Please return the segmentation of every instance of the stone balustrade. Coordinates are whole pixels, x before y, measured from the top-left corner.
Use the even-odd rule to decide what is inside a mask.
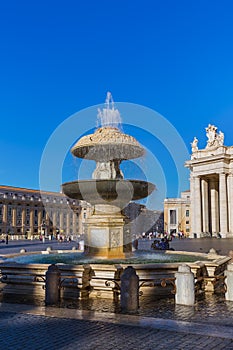
[[[57,264],[60,274],[60,296],[61,300],[75,300],[87,298],[109,298],[115,300],[119,299],[121,284],[121,275],[128,265],[122,264],[109,265],[95,264],[75,265]],[[47,264],[21,264],[9,262],[5,262],[0,265],[1,276],[0,281],[0,294],[4,298],[17,295],[21,296],[30,297],[36,300],[37,298],[44,299],[45,293],[45,278],[49,265]],[[157,264],[131,264],[139,278],[139,285],[140,295],[146,297],[171,296],[176,293],[176,288],[175,284],[176,274],[181,263],[161,263]],[[224,272],[231,257],[217,256],[215,259],[206,261],[198,261],[194,263],[186,263],[190,268],[194,276],[195,290],[201,290],[215,292],[217,282],[221,283],[224,281],[219,277],[224,277]]]

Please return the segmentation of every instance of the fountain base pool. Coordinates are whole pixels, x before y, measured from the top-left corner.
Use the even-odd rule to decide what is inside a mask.
[[[46,273],[50,264],[55,263],[59,270],[61,279],[60,288],[61,300],[75,300],[89,298],[110,298],[116,301],[119,297],[120,291],[120,279],[123,272],[129,265],[134,268],[139,278],[140,291],[145,297],[172,296],[174,291],[175,275],[180,265],[185,263],[190,266],[196,280],[203,279],[203,284],[206,291],[214,292],[217,286],[216,280],[220,283],[222,279],[217,280],[216,277],[223,275],[229,261],[230,257],[213,254],[208,254],[184,252],[170,252],[163,253],[138,251],[132,256],[127,259],[92,259],[83,253],[72,252],[67,253],[43,252],[43,254],[19,254],[6,260],[0,264],[1,277],[0,278],[0,288],[3,300],[10,296],[16,299],[30,296],[35,299],[44,297],[45,293],[45,283]]]

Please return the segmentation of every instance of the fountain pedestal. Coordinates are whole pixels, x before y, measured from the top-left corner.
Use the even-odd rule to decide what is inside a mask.
[[[125,216],[121,214],[120,209],[115,206],[107,205],[96,205],[94,212],[86,221],[87,227],[87,238],[85,246],[85,252],[89,255],[93,257],[110,259],[119,258],[117,259],[125,258],[127,252],[126,251],[128,247],[124,243],[124,234]]]

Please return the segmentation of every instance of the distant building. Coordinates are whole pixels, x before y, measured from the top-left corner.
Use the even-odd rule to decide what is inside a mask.
[[[39,235],[53,236],[55,237],[58,233],[64,236],[76,236],[84,233],[86,219],[90,212],[91,208],[87,203],[83,201],[73,200],[68,198],[61,193],[35,190],[31,189],[8,186],[0,186],[0,234],[4,235],[7,233],[16,238],[28,238],[39,237]]]
[[[143,233],[159,231],[161,227],[161,213],[163,212],[156,210],[151,210],[149,209],[144,205],[133,202],[130,202],[126,207],[123,212],[129,218],[130,228],[132,234],[137,236],[142,234]]]
[[[190,190],[181,192],[181,198],[168,198],[164,200],[164,231],[170,234],[174,234],[176,235],[181,232],[185,235],[183,236],[189,237],[191,230],[191,220],[190,203],[191,205],[190,198]]]

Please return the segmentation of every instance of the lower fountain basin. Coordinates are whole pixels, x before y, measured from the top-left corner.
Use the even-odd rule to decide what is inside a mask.
[[[120,264],[117,260],[111,262],[106,260],[100,261],[90,259],[80,252],[71,253],[71,258],[64,263],[65,254],[68,258],[69,253],[61,254],[63,253],[56,254],[49,252],[43,254],[43,263],[41,263],[41,256],[37,255],[31,256],[27,253],[20,257],[18,256],[10,257],[0,264],[1,272],[3,276],[0,281],[1,295],[3,301],[22,300],[29,298],[34,302],[42,298],[44,301],[45,295],[45,287],[46,275],[49,268],[49,264],[56,263],[61,277],[62,288],[60,290],[60,298],[61,302],[68,300],[107,298],[117,301],[120,293],[119,284],[121,275],[128,264],[134,268],[139,278],[140,292],[146,297],[154,298],[158,296],[173,296],[176,276],[179,266],[185,263],[190,267],[196,279],[203,278],[204,285],[206,291],[214,292],[216,276],[221,275],[227,267],[230,257],[208,254],[181,252],[170,252],[162,253],[140,251],[142,252],[135,252],[135,257],[140,259],[123,259]],[[155,263],[155,256],[159,257],[159,262]],[[170,261],[166,259],[168,255],[172,255]],[[61,259],[59,264],[57,258],[59,254]],[[161,254],[164,259],[166,260],[161,260]]]
[[[146,197],[151,194],[155,187],[152,183],[146,181],[138,180],[109,179],[107,180],[80,180],[64,183],[62,186],[63,193],[69,197],[75,199],[84,200],[92,204],[106,204],[125,205],[132,200],[138,200]]]
[[[42,254],[21,254],[7,259],[7,262],[13,262],[23,264],[67,264],[71,265],[94,264],[105,264],[109,265],[120,264],[149,264],[170,263],[174,263],[195,262],[198,257],[198,261],[205,260],[208,258],[206,254],[199,253],[179,252],[167,252],[135,251],[133,255],[127,258],[123,259],[102,259],[92,258],[88,257],[85,253],[77,252],[64,252],[60,253],[52,251],[50,252],[45,252]]]

